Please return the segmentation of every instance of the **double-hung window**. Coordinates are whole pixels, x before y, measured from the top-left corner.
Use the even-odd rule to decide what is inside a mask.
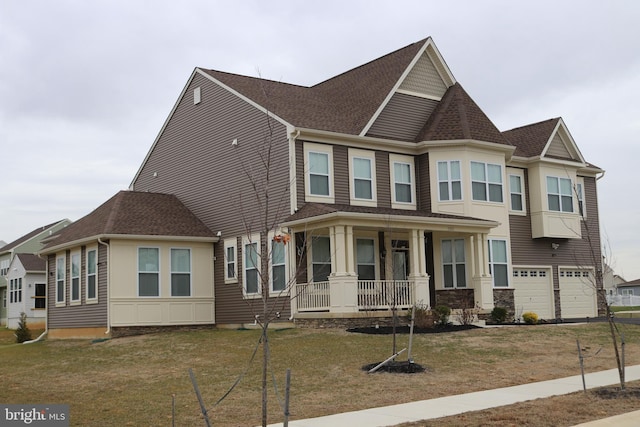
[[[375,152],[371,151],[354,149],[349,149],[349,158],[350,188],[351,203],[355,205],[372,206],[376,206],[376,181]]]
[[[357,262],[357,268],[358,280],[375,280],[376,276],[375,272],[376,266],[375,259],[376,261],[375,252],[375,240],[373,239],[360,238],[356,240],[356,250],[357,254],[356,258]]]
[[[547,185],[548,205],[549,211],[568,212],[573,212],[573,205],[572,184],[571,179],[547,176]]]
[[[312,238],[311,244],[312,276],[312,282],[322,282],[327,281],[331,270],[331,257],[330,238],[325,236],[317,236]]]
[[[443,266],[444,288],[466,288],[466,273],[465,250],[465,246],[464,239],[446,239],[442,241],[442,258]]]
[[[329,156],[327,153],[315,152],[308,152],[309,170],[309,189],[311,195],[320,196],[329,196],[330,194]]]
[[[237,248],[236,250],[237,239],[233,238],[232,240],[225,240],[224,244],[225,256],[225,283],[237,283]]]
[[[390,155],[392,187],[392,208],[406,209],[408,207],[415,209],[416,204],[415,195],[415,175],[413,158],[409,156]]]
[[[578,181],[576,184],[576,196],[578,204],[579,213],[584,219],[586,216],[586,212],[584,198],[584,182],[582,178],[578,177]]]
[[[478,201],[503,202],[502,183],[502,168],[500,165],[477,162],[471,162],[472,196],[474,200]]]
[[[488,240],[489,258],[489,264],[490,272],[493,277],[493,283],[494,287],[509,287],[508,278],[508,264],[507,245],[505,240],[496,240]]]
[[[9,284],[10,288],[10,303],[18,303],[22,302],[22,278],[18,278],[14,279],[10,279]]]
[[[160,252],[159,248],[154,248],[142,247],[138,249],[138,295],[141,297],[156,297],[160,296],[160,279],[159,275],[160,269]]]
[[[184,297],[191,296],[191,250],[187,248],[172,248],[170,252],[171,256],[170,265],[171,263],[171,296],[176,297]]]
[[[439,201],[445,201],[462,200],[461,174],[460,161],[439,161],[437,165],[439,196]]]
[[[509,175],[510,206],[512,211],[521,212],[524,210],[523,194],[522,185],[522,177],[518,175]]]
[[[80,283],[81,255],[81,254],[79,252],[71,254],[71,276],[70,280],[71,286],[71,303],[77,303],[81,301]]]
[[[56,260],[56,303],[64,304],[66,300],[66,288],[65,284],[66,278],[66,273],[65,269],[66,261],[65,257],[58,257]]]
[[[253,236],[256,238],[249,240],[245,240],[243,243],[243,261],[244,259],[243,268],[243,284],[245,295],[256,295],[260,293],[260,276],[259,271],[260,265],[259,236]]]
[[[277,293],[285,291],[287,287],[286,262],[286,256],[285,243],[281,241],[272,240],[271,257],[271,267],[272,271],[271,280],[271,290]]]
[[[85,292],[87,300],[97,300],[97,249],[89,249],[86,254],[86,288]]]

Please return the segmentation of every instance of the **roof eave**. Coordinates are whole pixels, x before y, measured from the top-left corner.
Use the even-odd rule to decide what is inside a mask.
[[[151,235],[110,234],[98,234],[59,244],[42,250],[37,255],[39,256],[54,253],[67,248],[80,246],[85,244],[103,240],[111,240],[115,239],[122,240],[136,240],[169,241],[188,241],[193,242],[216,243],[221,239],[218,237],[194,236]]]

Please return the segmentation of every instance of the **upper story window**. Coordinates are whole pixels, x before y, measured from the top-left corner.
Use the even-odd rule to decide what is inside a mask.
[[[392,207],[400,209],[413,208],[414,210],[416,205],[415,190],[415,170],[413,157],[396,155],[389,155],[391,170]]]
[[[142,297],[156,297],[160,296],[160,279],[159,275],[160,271],[160,267],[159,248],[152,248],[142,247],[138,249],[138,295]]]
[[[65,266],[65,257],[63,256],[56,259],[56,303],[64,304],[66,300],[66,288],[65,281],[66,277]]]
[[[579,176],[576,185],[576,196],[578,204],[579,213],[584,219],[587,215],[584,194],[584,179]]]
[[[461,176],[460,161],[440,161],[437,163],[438,175],[439,201],[462,200]]]
[[[547,185],[548,207],[550,211],[567,212],[573,212],[573,205],[572,184],[571,179],[547,176]]]
[[[0,276],[6,276],[8,272],[9,264],[10,260],[9,259],[5,259],[1,261],[0,262]]]
[[[370,151],[349,149],[349,164],[351,195],[351,203],[357,205],[376,206],[376,184],[375,153]]]
[[[186,297],[191,295],[191,253],[190,249],[172,248],[170,252],[171,256],[171,296],[178,297]]]
[[[477,201],[503,202],[502,181],[502,167],[499,165],[471,161],[472,198]]]
[[[225,258],[225,283],[237,283],[237,249],[236,247],[237,241],[234,237],[234,239],[224,241]]]
[[[305,180],[306,197],[307,201],[326,202],[333,203],[333,160],[332,147],[328,145],[305,143],[304,149],[305,153],[305,169],[306,173]]]
[[[524,214],[526,210],[525,202],[524,179],[524,174],[522,170],[516,169],[510,169],[508,172],[509,183],[510,211],[515,214]]]
[[[87,300],[97,300],[97,249],[88,249],[86,255],[86,288],[85,292]]]

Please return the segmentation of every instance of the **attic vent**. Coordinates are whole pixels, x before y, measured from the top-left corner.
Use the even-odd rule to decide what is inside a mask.
[[[201,87],[196,87],[194,90],[194,105],[199,104],[201,101]]]

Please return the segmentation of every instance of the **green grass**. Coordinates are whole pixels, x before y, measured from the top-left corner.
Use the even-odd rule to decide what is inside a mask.
[[[249,362],[260,335],[259,331],[212,330],[189,332],[172,332],[93,343],[87,340],[47,341],[26,345],[0,345],[0,377],[4,381],[0,391],[0,401],[4,403],[66,403],[71,407],[71,426],[149,426],[172,425],[172,398],[175,397],[175,425],[200,425],[203,421],[188,373],[192,367],[210,413],[213,426],[256,425],[260,424],[260,370],[262,354],[259,350],[253,362]],[[271,366],[279,391],[283,391],[286,368],[291,368],[291,419],[297,419],[399,403],[579,374],[576,346],[577,337],[588,354],[604,348],[599,355],[586,360],[586,371],[615,368],[606,323],[584,325],[550,325],[477,329],[454,333],[417,335],[413,343],[413,359],[427,368],[427,373],[414,375],[368,374],[362,371],[362,366],[383,360],[391,355],[392,336],[353,334],[338,330],[294,329],[270,332]],[[627,340],[627,364],[640,363],[640,326],[622,324]],[[282,421],[281,410],[271,387],[269,391],[269,423]],[[218,405],[213,405],[246,370],[245,376],[233,392]],[[408,335],[399,335],[398,350],[408,346]]]
[[[627,311],[640,311],[640,306],[612,306],[611,305],[610,310],[614,312]]]

